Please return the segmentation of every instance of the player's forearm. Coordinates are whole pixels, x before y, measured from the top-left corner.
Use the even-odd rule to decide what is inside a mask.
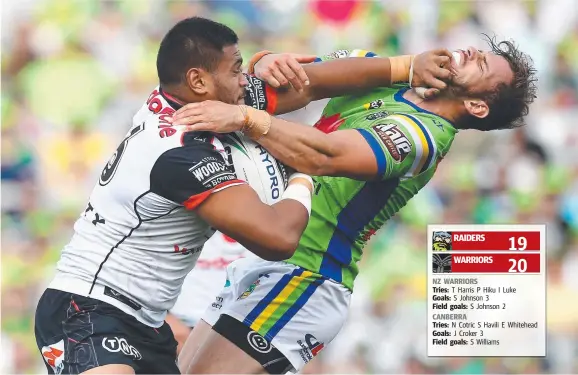
[[[246,235],[241,235],[240,243],[256,255],[266,260],[273,261],[285,260],[291,257],[298,246],[299,240],[308,223],[308,213],[300,203],[292,200],[282,200],[270,207],[271,211],[265,220],[261,220],[260,226],[253,226],[254,230]]]
[[[338,149],[339,145],[333,142],[330,136],[310,126],[300,124],[283,120],[276,118],[272,118],[271,126],[267,134],[259,138],[257,142],[267,149],[273,156],[285,164],[301,172],[312,175],[334,175],[335,171],[333,170],[331,161],[334,156],[338,154]]]
[[[389,58],[366,58],[352,57],[324,62],[306,65],[304,69],[310,80],[310,85],[306,87],[307,95],[311,100],[315,100],[353,94],[362,91],[378,87],[391,86],[392,82],[391,66]]]
[[[355,94],[379,87],[387,87],[397,82],[407,82],[409,78],[409,72],[411,60],[410,56],[401,56],[392,58],[365,58],[355,57],[338,59],[325,62],[310,64],[303,67],[311,83],[300,93],[292,89],[279,92],[276,114],[286,113],[304,107],[312,101],[329,98]]]
[[[212,194],[198,206],[196,213],[212,227],[233,238],[248,249],[260,257],[267,260],[282,260],[291,257],[297,247],[298,241],[308,222],[311,205],[311,195],[313,188],[313,183],[309,177],[301,174],[293,174],[290,178],[289,184],[281,196],[281,200],[273,205],[268,205],[262,202],[256,192],[248,185],[233,186]]]

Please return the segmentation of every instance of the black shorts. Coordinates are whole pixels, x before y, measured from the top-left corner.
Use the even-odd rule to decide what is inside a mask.
[[[99,366],[114,364],[124,364],[133,367],[136,373],[156,374],[179,374],[176,363],[177,355],[177,343],[167,322],[157,329],[139,322],[132,316],[107,303],[95,299],[48,288],[41,297],[37,307],[35,319],[35,333],[37,344],[48,370],[48,374],[77,374]]]

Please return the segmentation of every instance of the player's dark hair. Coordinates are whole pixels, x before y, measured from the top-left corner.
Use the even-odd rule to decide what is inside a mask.
[[[529,112],[529,105],[535,100],[537,88],[536,85],[537,80],[536,73],[531,57],[520,51],[516,45],[511,41],[505,41],[497,42],[495,37],[490,37],[484,33],[490,48],[491,52],[506,59],[513,72],[514,78],[510,84],[501,83],[484,97],[490,109],[488,116],[482,119],[476,118],[470,118],[467,122],[467,128],[477,129],[484,131],[515,128],[524,125],[524,118]]]
[[[238,38],[235,32],[225,25],[200,17],[193,17],[182,20],[170,29],[161,42],[157,57],[157,73],[161,85],[184,83],[186,72],[192,68],[202,68],[210,72],[216,69],[223,54],[223,48],[237,43]]]

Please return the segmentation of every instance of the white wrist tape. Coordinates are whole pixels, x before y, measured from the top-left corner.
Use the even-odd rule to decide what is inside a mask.
[[[308,175],[303,173],[295,172],[289,176],[288,183],[290,183],[293,179],[298,178],[302,178],[308,180],[311,184],[312,188],[314,186],[313,182],[312,177]]]
[[[311,203],[312,193],[307,187],[302,184],[295,184],[289,185],[282,195],[281,200],[288,199],[296,200],[304,206],[307,210],[309,217],[311,214]]]

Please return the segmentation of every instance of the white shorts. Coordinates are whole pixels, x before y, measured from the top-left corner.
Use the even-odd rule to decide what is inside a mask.
[[[213,327],[222,314],[229,315],[262,336],[286,357],[295,370],[299,371],[328,344],[334,339],[346,321],[351,297],[351,292],[341,284],[288,263],[245,258],[234,261],[227,268],[227,281],[223,290],[201,318]],[[249,334],[246,338],[254,349],[259,350],[249,339]]]

